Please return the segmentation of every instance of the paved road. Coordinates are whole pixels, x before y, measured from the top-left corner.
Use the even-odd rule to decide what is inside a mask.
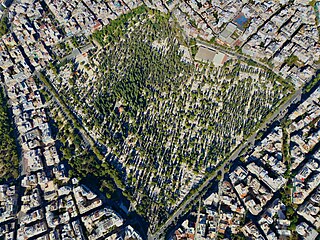
[[[259,130],[264,130],[270,124],[275,121],[283,118],[288,107],[293,103],[295,103],[301,100],[302,91],[303,90],[299,89],[286,101],[267,119],[260,125],[259,129],[255,132],[242,144],[234,151],[231,155],[220,167],[216,169],[215,174],[206,180],[191,197],[182,204],[157,232],[153,234],[149,233],[148,239],[152,240],[161,239],[161,237],[165,232],[170,225],[174,223],[175,219],[180,217],[186,212],[186,208],[196,199],[202,194],[205,187],[207,187],[210,182],[216,178],[219,171],[223,172],[225,166],[234,160],[240,155],[241,151],[248,147],[253,146]]]
[[[243,54],[238,53],[224,48],[220,46],[210,44],[206,42],[199,40],[197,40],[198,45],[205,47],[209,49],[219,51],[226,54],[237,57],[238,59],[242,59],[247,61],[251,61],[255,62],[260,65],[266,68],[280,76],[282,76],[282,74],[277,70],[273,68],[272,68],[268,65],[267,64],[256,59],[254,59],[250,57]],[[305,83],[301,80],[299,80],[302,85]]]
[[[223,171],[226,165],[237,158],[243,149],[249,145],[253,145],[257,135],[258,130],[248,138],[246,142],[239,146],[225,162],[216,170],[215,174],[206,180],[198,189],[196,193],[191,196],[188,200],[184,202],[157,232],[153,234],[149,234],[148,239],[152,240],[159,239],[161,235],[163,235],[168,227],[178,218],[185,213],[186,208],[196,199],[200,197],[204,190],[212,180],[216,178],[219,171]],[[282,118],[284,112],[292,103],[297,101],[301,99],[301,94],[302,92],[300,88],[291,98],[281,105],[281,107],[269,118],[264,122],[260,126],[259,130],[266,129],[267,125],[278,119]],[[200,45],[226,53],[230,55],[236,56],[241,59],[252,60],[248,57],[232,52],[228,50],[199,41]],[[80,131],[84,138],[88,140],[90,145],[95,145],[91,137],[84,129],[80,128]],[[58,99],[53,96],[55,99],[57,104],[63,109],[60,99]],[[75,55],[80,54],[78,51],[74,51],[69,57],[75,57]],[[261,62],[255,61],[259,64],[262,65],[271,70],[269,66]],[[39,72],[34,73],[39,77]]]
[[[225,162],[216,170],[215,174],[206,180],[198,189],[196,193],[191,196],[188,200],[184,202],[157,232],[153,234],[149,234],[148,239],[152,240],[159,239],[161,235],[165,233],[166,229],[178,218],[185,213],[186,208],[190,205],[190,203],[199,197],[203,192],[205,188],[212,180],[216,178],[219,171],[223,171],[226,165],[237,158],[243,149],[249,145],[253,145],[257,135],[258,130],[250,136],[245,143],[239,146]],[[268,124],[282,117],[285,109],[293,102],[300,100],[302,91],[298,90],[291,98],[281,105],[281,107],[269,118],[264,122],[260,126],[259,130],[265,129]],[[253,60],[247,57],[216,46],[212,46],[204,42],[200,42],[199,41],[200,45],[226,53],[230,55],[236,56],[242,59]],[[84,138],[88,141],[90,145],[95,145],[91,137],[84,129],[80,128],[79,130]],[[60,99],[55,98],[54,93],[53,95],[57,103],[63,110],[63,103],[60,102]],[[67,57],[74,57],[78,54],[80,54],[80,51],[75,51]],[[266,67],[271,70],[270,67],[263,63],[256,61],[257,63]],[[35,74],[39,77],[39,74],[36,70]],[[81,50],[87,50],[86,48]]]
[[[74,59],[75,58],[80,54],[81,54],[80,50],[77,48],[73,50],[72,51],[69,55],[68,55],[62,58],[61,61],[62,62],[68,60]]]
[[[61,99],[55,97],[55,94],[51,94],[54,99],[56,103],[60,108],[64,115],[68,117],[71,122],[74,122],[71,120],[73,120],[71,115],[72,115],[71,111],[68,109],[66,113],[65,109],[67,108],[61,100]],[[95,144],[92,138],[86,131],[83,127],[82,124],[80,128],[78,128],[78,129],[82,137],[86,144],[86,145],[90,145],[92,148]],[[40,74],[37,70],[33,73],[40,79]],[[51,84],[53,91],[55,91],[58,93],[57,89]],[[50,89],[47,90],[51,91]],[[73,117],[76,118],[76,116]]]
[[[271,69],[269,65],[260,61],[244,55],[239,53],[237,53],[219,46],[210,44],[206,42],[199,40],[197,40],[198,45],[201,45],[209,49],[216,50],[232,56],[236,56],[237,58],[246,60],[247,61],[253,61],[263,66],[279,75],[280,75],[280,72],[272,68]]]
[[[85,46],[80,49],[78,48],[74,49],[70,54],[61,59],[61,63],[62,62],[65,60],[70,60],[75,58],[79,55],[95,47],[93,44],[89,44]]]

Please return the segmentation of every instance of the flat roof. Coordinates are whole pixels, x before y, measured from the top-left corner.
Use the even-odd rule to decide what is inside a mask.
[[[228,58],[227,55],[220,52],[219,53],[215,55],[214,59],[213,59],[215,67],[216,66],[221,66],[225,63]]]
[[[202,46],[200,46],[196,55],[195,58],[198,61],[210,61],[212,62],[216,54],[216,52],[207,48],[206,48]]]
[[[231,23],[230,22],[220,34],[220,37],[227,38],[231,36],[237,28],[237,26],[235,24]]]

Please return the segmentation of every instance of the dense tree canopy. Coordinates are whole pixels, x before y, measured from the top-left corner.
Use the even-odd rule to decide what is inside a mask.
[[[259,123],[281,99],[284,89],[280,79],[267,70],[236,60],[229,60],[223,67],[217,68],[210,64],[194,63],[184,57],[185,49],[191,53],[197,51],[196,41],[192,40],[187,44],[174,19],[167,15],[141,7],[127,15],[123,15],[92,35],[93,40],[101,45],[97,51],[93,50],[88,53],[88,60],[84,63],[70,62],[60,67],[59,72],[70,73],[70,78],[66,79],[61,78],[50,79],[58,86],[60,95],[68,102],[82,123],[103,148],[107,159],[116,169],[121,170],[125,184],[134,197],[137,203],[136,209],[149,217],[151,222],[156,222],[160,219],[166,219],[165,215],[177,206],[191,189],[204,177],[206,172],[214,170],[216,165],[229,154],[234,147],[257,127]],[[107,171],[116,171],[105,163],[99,166],[90,158],[85,158],[88,162],[87,166],[107,176]],[[71,158],[70,163],[76,171],[83,166],[82,157]],[[66,148],[64,155],[70,155]]]
[[[9,110],[7,104],[7,100],[4,94],[2,87],[0,85],[0,104],[1,102],[0,109],[0,180],[9,180],[18,177],[18,168],[19,164],[17,152],[17,147],[14,139],[13,132],[13,126],[11,121],[9,117]]]
[[[4,15],[0,20],[0,37],[4,35],[8,32],[8,19],[6,15]]]

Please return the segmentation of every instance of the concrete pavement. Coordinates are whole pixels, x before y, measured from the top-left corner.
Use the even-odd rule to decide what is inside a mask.
[[[255,59],[253,59],[249,57],[242,54],[237,53],[224,48],[219,46],[210,44],[206,42],[199,40],[197,40],[198,45],[200,45],[206,47],[206,48],[222,52],[223,53],[233,56],[235,56],[239,59],[243,59],[247,61],[253,61],[262,66],[274,72],[279,75],[281,75],[278,71],[272,68],[268,65],[267,64]]]
[[[79,48],[74,49],[70,54],[61,59],[61,63],[62,62],[66,60],[70,60],[75,58],[79,55],[86,52],[91,49],[95,47],[93,44],[89,44],[85,46],[79,49]]]

